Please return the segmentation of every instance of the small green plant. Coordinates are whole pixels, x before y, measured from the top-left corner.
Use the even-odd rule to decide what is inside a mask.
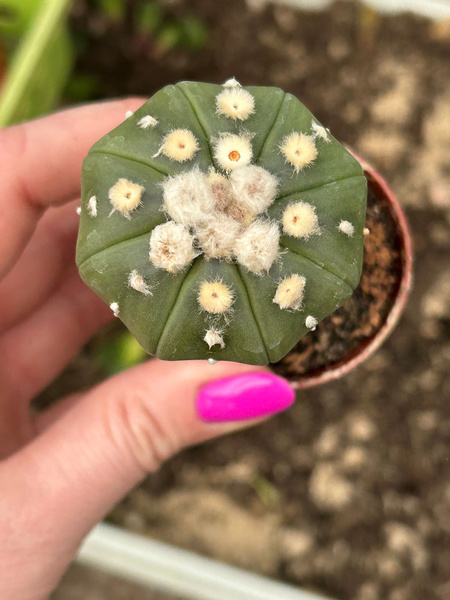
[[[118,127],[95,144],[84,161],[77,261],[83,280],[108,303],[116,316],[120,317],[146,351],[167,360],[195,359],[228,360],[261,365],[281,359],[301,338],[349,298],[359,282],[362,267],[363,235],[367,190],[361,166],[295,97],[277,88],[242,86],[233,78],[222,86],[188,81],[163,88]]]

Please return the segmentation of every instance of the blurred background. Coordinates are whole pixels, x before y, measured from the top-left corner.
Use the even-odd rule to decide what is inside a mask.
[[[75,103],[132,94],[150,96],[163,85],[186,79],[221,83],[234,75],[243,85],[276,85],[298,96],[332,133],[367,159],[386,177],[405,208],[412,229],[415,252],[415,286],[405,314],[391,338],[368,362],[342,380],[302,394],[292,410],[255,429],[182,452],[127,497],[107,519],[128,529],[342,600],[448,600],[450,593],[450,175],[450,3],[446,0],[243,0],[73,0],[0,0],[0,126],[5,126]],[[132,337],[116,323],[96,337],[38,400],[40,406],[146,359],[144,354]],[[53,597],[57,600],[163,600],[164,596],[75,564]]]

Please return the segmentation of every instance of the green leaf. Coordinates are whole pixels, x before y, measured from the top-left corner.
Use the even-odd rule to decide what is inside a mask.
[[[25,36],[13,57],[0,98],[0,127],[23,121],[47,112],[53,108],[57,102],[68,78],[73,61],[73,53],[68,33],[65,27],[65,20],[70,4],[70,0],[48,0],[41,8],[30,25]]]
[[[43,4],[43,0],[0,0],[0,35],[3,39],[6,37],[16,41],[25,34],[33,19]]]

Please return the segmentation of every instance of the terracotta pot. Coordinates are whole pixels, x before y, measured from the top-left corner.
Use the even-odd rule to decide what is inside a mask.
[[[305,389],[326,383],[342,377],[369,358],[382,344],[392,332],[397,324],[404,309],[412,286],[413,274],[413,266],[411,236],[405,215],[398,201],[386,182],[374,168],[365,161],[353,153],[362,165],[369,184],[375,192],[378,197],[383,197],[396,230],[400,247],[400,279],[392,306],[387,316],[375,334],[361,342],[359,346],[344,359],[331,365],[325,366],[319,371],[311,375],[306,374],[295,379],[291,378],[290,382],[295,389]]]

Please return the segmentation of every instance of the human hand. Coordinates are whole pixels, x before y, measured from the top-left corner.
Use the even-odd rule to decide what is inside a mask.
[[[111,310],[80,281],[74,259],[78,218],[75,211],[78,200],[81,163],[90,146],[122,120],[126,110],[135,110],[142,102],[139,98],[72,109],[31,123],[0,131],[0,162],[2,166],[2,190],[0,202],[0,598],[7,600],[43,600],[50,595],[87,532],[138,482],[181,448],[253,424],[264,416],[288,407],[293,401],[293,393],[286,382],[262,368],[224,362],[212,367],[203,360],[169,364],[155,359],[108,380],[89,391],[68,397],[46,412],[35,416],[30,414],[29,401],[51,381],[97,330],[113,318]]]

